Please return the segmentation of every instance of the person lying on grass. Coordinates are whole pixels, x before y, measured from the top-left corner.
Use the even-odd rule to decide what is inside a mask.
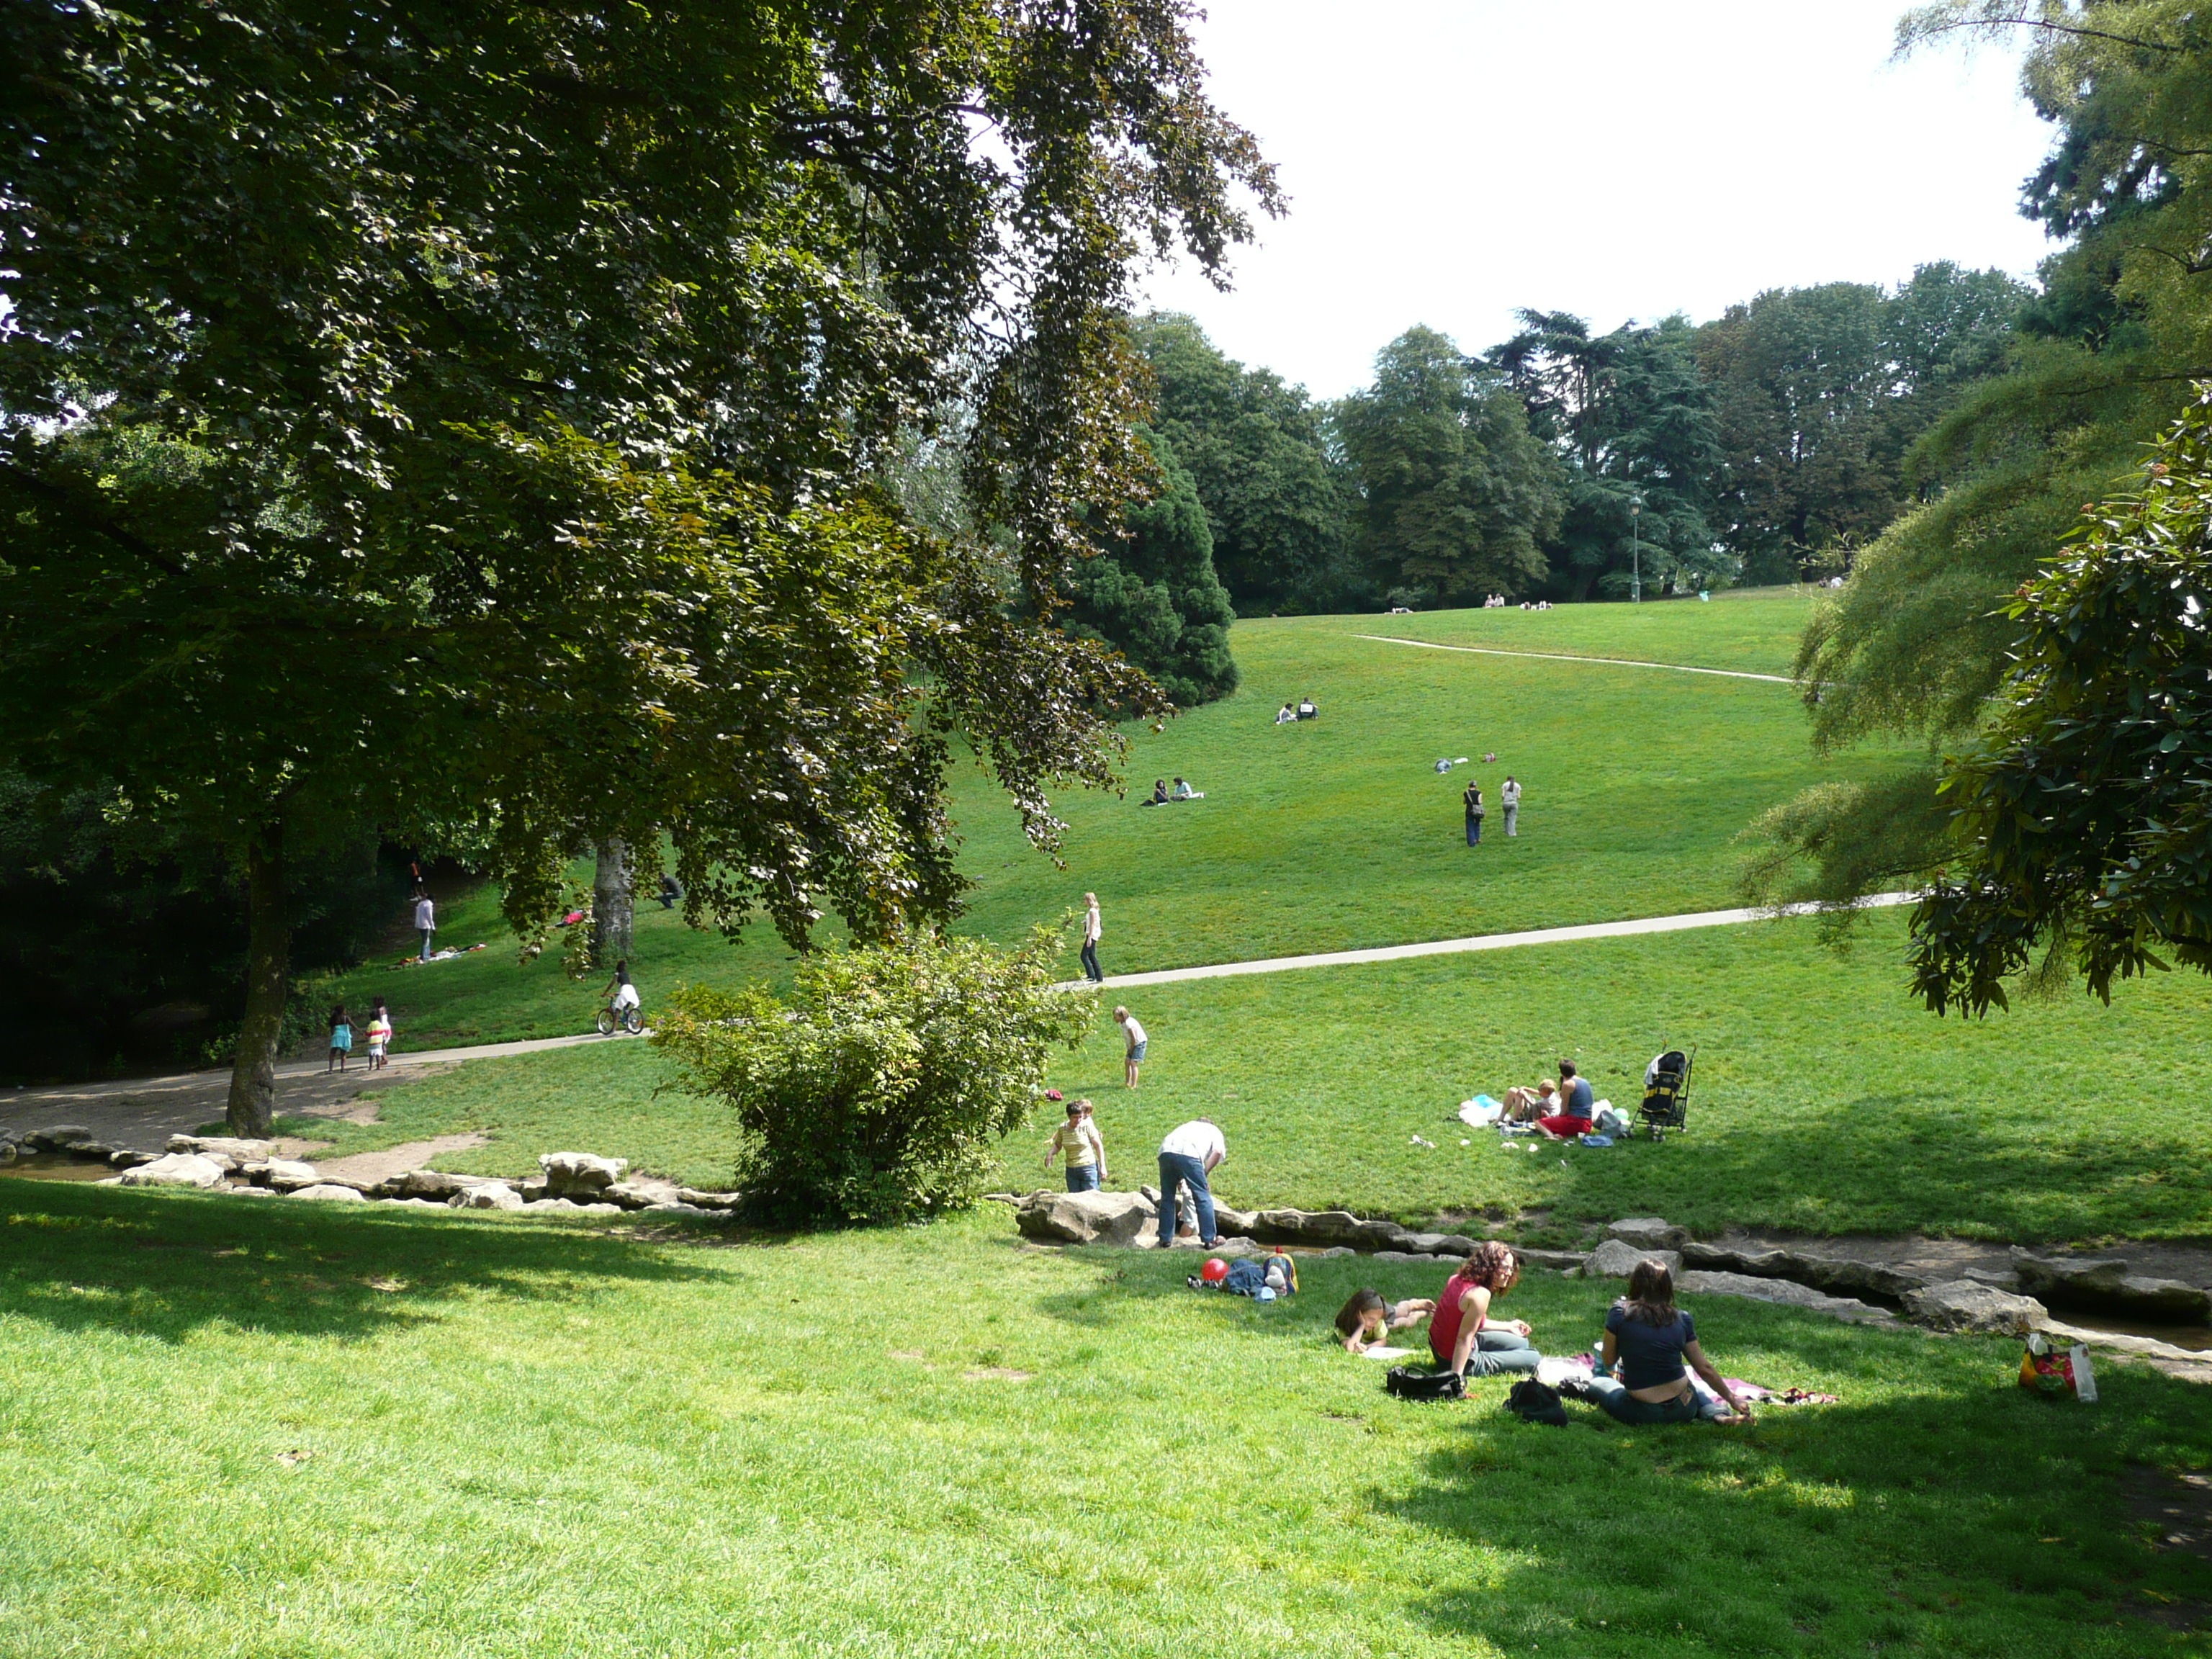
[[[1567,1140],[1591,1132],[1593,1126],[1594,1095],[1589,1081],[1578,1076],[1575,1062],[1563,1058],[1559,1060],[1559,1109],[1552,1115],[1536,1119],[1535,1127],[1550,1139]]]
[[[1432,1353],[1441,1364],[1461,1376],[1536,1371],[1541,1356],[1528,1340],[1531,1328],[1522,1321],[1492,1322],[1487,1317],[1492,1300],[1507,1293],[1518,1279],[1517,1261],[1508,1247],[1496,1240],[1481,1242],[1448,1282],[1435,1310],[1428,1335]]]
[[[1407,1328],[1431,1316],[1437,1304],[1431,1298],[1410,1298],[1396,1303],[1389,1302],[1370,1287],[1356,1291],[1335,1317],[1334,1326],[1346,1352],[1360,1355],[1369,1348],[1384,1345],[1389,1333]]]
[[[1626,1424],[1683,1423],[1708,1419],[1729,1425],[1749,1420],[1752,1412],[1703,1353],[1691,1316],[1675,1307],[1671,1273],[1664,1262],[1647,1258],[1632,1270],[1628,1295],[1614,1303],[1608,1312],[1598,1370],[1591,1382],[1591,1395],[1607,1414]],[[1687,1375],[1685,1362],[1719,1395],[1718,1401],[1702,1399]]]

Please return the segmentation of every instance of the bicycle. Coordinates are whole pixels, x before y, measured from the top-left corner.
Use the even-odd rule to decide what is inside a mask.
[[[618,1027],[629,1035],[638,1035],[644,1028],[641,1009],[635,1004],[627,1005],[617,1010],[611,998],[598,1013],[596,1023],[598,1032],[603,1036],[612,1036]]]

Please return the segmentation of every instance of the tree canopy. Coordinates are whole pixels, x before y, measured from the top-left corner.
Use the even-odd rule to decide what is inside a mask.
[[[940,792],[955,725],[972,734],[1040,841],[1053,838],[1052,781],[1111,782],[1117,743],[1102,710],[1161,708],[1158,692],[1110,654],[1053,626],[1097,507],[1144,494],[1139,375],[1121,323],[1133,260],[1180,245],[1212,272],[1247,228],[1231,186],[1278,200],[1253,143],[1207,102],[1177,0],[1075,9],[1005,0],[920,7],[572,6],[191,2],[131,12],[32,3],[1,13],[0,264],[14,307],[0,336],[0,500],[17,527],[0,579],[0,763],[228,847],[246,872],[257,937],[233,1121],[264,1126],[285,968],[284,860],[313,836],[392,823],[473,854],[526,927],[550,910],[567,853],[597,837],[674,839],[692,918],[735,928],[757,908],[796,940],[826,905],[872,938],[957,903]],[[959,404],[962,481],[979,533],[950,538],[915,524],[879,482],[896,448]]]

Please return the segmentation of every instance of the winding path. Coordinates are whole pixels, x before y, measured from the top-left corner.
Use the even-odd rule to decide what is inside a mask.
[[[1352,638],[1448,652],[1644,668],[1788,684],[1796,684],[1792,677],[1639,660],[1448,644],[1401,637],[1357,634]]]

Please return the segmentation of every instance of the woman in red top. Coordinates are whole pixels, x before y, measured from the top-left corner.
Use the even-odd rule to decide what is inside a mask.
[[[1455,1373],[1482,1376],[1536,1370],[1541,1356],[1528,1340],[1530,1328],[1523,1321],[1491,1322],[1487,1316],[1492,1299],[1506,1293],[1517,1280],[1517,1262],[1506,1245],[1494,1240],[1480,1243],[1448,1283],[1433,1314],[1429,1334],[1432,1352],[1439,1363]]]

